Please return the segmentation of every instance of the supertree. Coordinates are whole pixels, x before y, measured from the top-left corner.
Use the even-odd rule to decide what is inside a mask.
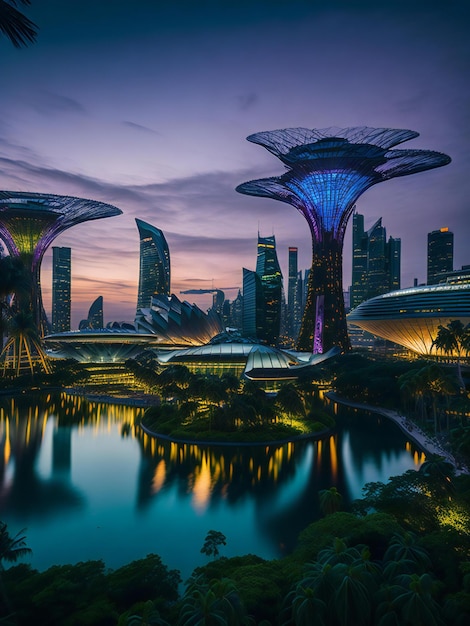
[[[420,134],[410,130],[361,127],[341,128],[333,127],[324,129],[293,128],[256,133],[247,137],[248,141],[261,145],[281,160],[288,170],[283,175],[245,182],[235,189],[240,193],[276,199],[292,205],[306,218],[311,231],[313,250],[312,265],[309,277],[307,299],[297,345],[297,349],[323,353],[335,345],[346,351],[350,346],[347,330],[342,285],[342,253],[345,230],[356,201],[362,193],[375,184],[395,177],[407,175],[448,164],[451,158],[439,152],[413,149],[403,150],[390,150],[393,146],[416,137]]]
[[[40,282],[40,266],[45,251],[56,237],[72,226],[86,221],[119,215],[123,212],[116,207],[97,201],[66,196],[26,192],[0,191],[0,237],[13,260],[17,258],[23,267],[22,286],[15,285],[16,301],[14,307],[24,332],[28,317],[31,317],[33,328],[29,328],[35,338],[35,344],[39,345],[40,338],[47,332],[47,321],[42,302]],[[15,358],[20,363],[20,356]]]

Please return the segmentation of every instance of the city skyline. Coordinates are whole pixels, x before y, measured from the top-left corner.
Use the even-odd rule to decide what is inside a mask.
[[[105,320],[133,320],[139,280],[139,240],[134,218],[141,219],[164,231],[172,258],[172,292],[197,288],[242,287],[242,266],[251,267],[259,232],[264,236],[275,235],[282,272],[287,277],[288,247],[298,247],[299,269],[310,268],[311,244],[299,214],[293,208],[290,212],[272,200],[243,197],[234,191],[242,181],[277,174],[277,158],[252,149],[245,138],[253,132],[299,126],[311,128],[364,125],[414,129],[421,134],[408,147],[440,151],[452,156],[451,165],[366,191],[356,206],[368,227],[382,216],[389,231],[402,240],[402,287],[426,280],[427,233],[445,226],[455,233],[454,269],[470,262],[466,252],[470,221],[466,216],[470,184],[466,175],[469,44],[468,40],[469,6],[458,0],[445,7],[439,2],[343,2],[265,1],[217,3],[207,0],[196,7],[182,0],[166,6],[144,0],[137,8],[117,0],[110,15],[103,3],[87,1],[72,6],[53,0],[34,1],[25,13],[40,26],[37,44],[18,51],[1,37],[2,79],[7,87],[0,106],[0,189],[72,195],[115,204],[124,214],[111,220],[78,226],[58,238],[56,245],[72,248],[72,328],[76,328],[97,296],[104,296]],[[46,308],[50,315],[52,250],[43,262],[42,286]],[[345,237],[343,285],[347,289],[351,282],[351,224]],[[203,308],[211,305],[211,295],[190,298]],[[238,294],[235,289],[225,294],[231,300]]]

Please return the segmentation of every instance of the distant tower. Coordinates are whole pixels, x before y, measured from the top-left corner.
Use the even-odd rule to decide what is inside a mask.
[[[288,313],[287,317],[288,323],[288,331],[289,335],[292,339],[296,338],[295,320],[298,286],[298,247],[288,247]]]
[[[242,333],[245,337],[256,339],[262,334],[263,310],[264,312],[263,301],[263,297],[261,280],[256,272],[243,268],[243,292]]]
[[[237,296],[230,304],[230,311],[229,326],[236,328],[242,331],[243,323],[243,295],[239,289]]]
[[[137,309],[148,308],[151,306],[151,302],[152,296],[170,296],[170,258],[168,245],[162,231],[159,229],[141,220],[136,219],[136,223],[139,231],[140,239],[140,265]]]
[[[447,228],[442,228],[428,233],[427,264],[427,284],[437,284],[441,279],[445,279],[445,274],[453,271],[453,258],[454,236],[452,232]]]
[[[362,302],[368,299],[400,288],[400,279],[401,239],[390,237],[387,241],[385,228],[382,224],[382,218],[378,219],[368,231],[364,233],[364,216],[354,212],[353,219],[353,242],[352,281],[350,295],[351,308],[355,308]]]
[[[261,340],[271,345],[275,345],[279,338],[281,323],[282,295],[282,275],[277,256],[275,239],[274,235],[270,237],[260,237],[258,233],[258,240],[256,273],[261,279],[263,302],[263,319],[258,337]]]
[[[368,287],[367,282],[368,258],[368,239],[364,229],[364,216],[354,211],[353,218],[353,241],[352,278],[350,294],[350,307],[354,308],[367,298],[367,291]]]
[[[52,332],[55,333],[70,331],[71,327],[71,249],[68,247],[53,247],[52,288]]]
[[[344,235],[348,221],[358,197],[373,185],[395,177],[407,175],[441,166],[450,162],[450,158],[442,153],[420,150],[391,150],[393,146],[418,136],[415,131],[380,128],[357,127],[317,129],[293,128],[257,133],[249,136],[248,140],[263,146],[282,161],[287,168],[282,175],[243,183],[236,188],[240,193],[271,198],[293,205],[306,218],[312,236],[313,254],[307,301],[298,342],[298,349],[322,353],[336,345],[345,350],[350,348],[346,324],[342,284],[342,252]]]

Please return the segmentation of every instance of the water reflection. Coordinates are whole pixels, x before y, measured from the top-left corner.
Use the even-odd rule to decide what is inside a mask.
[[[208,530],[215,527],[228,537],[226,556],[251,552],[267,558],[278,557],[293,548],[299,532],[309,523],[320,517],[318,491],[335,485],[340,492],[345,506],[360,495],[364,484],[372,480],[386,480],[390,476],[418,466],[425,458],[403,435],[394,424],[372,415],[354,414],[340,417],[340,427],[336,433],[320,441],[304,441],[272,446],[207,446],[175,443],[149,436],[137,425],[144,408],[94,401],[62,393],[56,395],[0,397],[0,514],[2,519],[16,528],[28,527],[28,544],[34,549],[33,566],[42,569],[56,562],[73,562],[90,558],[103,558],[111,568],[156,551],[170,565],[189,575],[194,566],[205,561],[198,551]],[[55,552],[47,549],[53,541],[61,546]]]

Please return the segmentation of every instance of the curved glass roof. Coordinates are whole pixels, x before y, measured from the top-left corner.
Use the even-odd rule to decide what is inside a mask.
[[[347,315],[349,322],[368,332],[401,345],[416,353],[425,355],[438,354],[432,345],[440,326],[447,326],[450,321],[458,319],[465,325],[470,322],[470,284],[441,284],[437,285],[416,287],[391,292],[371,299],[362,303]]]

